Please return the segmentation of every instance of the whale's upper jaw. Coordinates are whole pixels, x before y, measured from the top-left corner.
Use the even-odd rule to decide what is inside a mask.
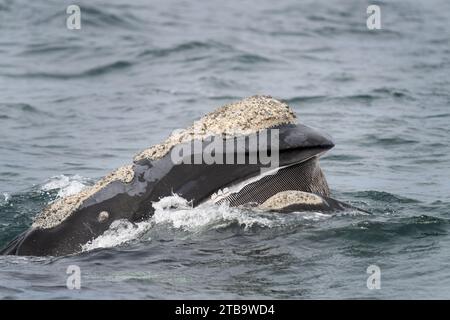
[[[310,149],[319,148],[324,150],[328,150],[334,147],[335,145],[332,139],[329,135],[311,127],[301,124],[285,124],[274,128],[279,129],[280,143],[279,149],[283,151],[297,149],[297,150],[304,149]]]

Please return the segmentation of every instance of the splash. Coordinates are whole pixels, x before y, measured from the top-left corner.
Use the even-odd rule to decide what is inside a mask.
[[[157,225],[165,225],[175,229],[191,232],[200,232],[212,229],[224,228],[233,224],[237,224],[246,231],[253,227],[270,228],[281,227],[293,224],[301,224],[308,221],[318,221],[332,217],[334,214],[325,214],[317,212],[281,213],[269,212],[253,208],[239,207],[229,207],[225,203],[220,205],[207,202],[193,208],[191,203],[176,194],[165,198],[153,204],[155,212],[151,220]]]
[[[9,202],[10,198],[10,194],[5,192],[4,194],[3,192],[4,202],[6,204]]]
[[[152,225],[148,221],[144,222],[136,223],[129,222],[128,220],[117,220],[112,223],[108,230],[103,233],[103,234],[82,246],[82,251],[89,251],[98,248],[108,248],[118,246],[132,241],[141,238],[149,229]]]
[[[129,243],[144,238],[149,241],[149,232],[156,227],[162,228],[168,230],[170,229],[194,234],[205,232],[209,230],[225,228],[236,224],[247,231],[254,227],[267,228],[285,227],[294,224],[302,224],[319,221],[330,218],[332,215],[315,212],[308,212],[288,214],[280,214],[271,212],[257,211],[244,208],[236,208],[227,206],[226,204],[218,205],[210,203],[204,203],[194,208],[191,202],[175,194],[174,195],[162,198],[158,202],[154,202],[153,206],[155,213],[149,220],[137,223],[133,223],[126,220],[120,220],[113,222],[108,230],[98,237],[87,243],[82,248],[83,251],[88,251],[99,248],[109,248]]]
[[[71,176],[63,175],[59,175],[51,178],[41,187],[41,190],[46,192],[54,190],[58,190],[57,198],[61,198],[75,194],[81,191],[89,185],[89,180],[78,175]]]
[[[177,195],[173,195],[162,199],[152,205],[156,211],[152,218],[155,225],[167,225],[178,230],[193,232],[200,232],[206,229],[219,228],[225,227],[235,222],[245,229],[248,229],[256,225],[263,227],[272,227],[275,221],[267,218],[263,215],[259,213],[241,209],[228,207],[224,204],[219,206],[212,204],[204,204],[194,208],[188,201]]]

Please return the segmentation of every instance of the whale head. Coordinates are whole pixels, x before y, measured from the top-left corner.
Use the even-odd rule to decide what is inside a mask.
[[[218,202],[216,198],[219,190],[230,190],[239,185],[235,192],[221,197],[220,202],[227,201],[231,206],[254,202],[262,203],[278,192],[291,188],[327,196],[329,190],[316,158],[334,146],[330,136],[297,122],[296,116],[287,104],[267,96],[254,96],[232,104],[226,105],[203,117],[187,129],[177,131],[162,143],[145,150],[138,154],[131,165],[119,168],[96,183],[77,194],[60,199],[47,206],[36,218],[30,229],[20,235],[3,249],[2,254],[45,256],[58,256],[80,252],[85,244],[104,233],[114,221],[124,219],[135,223],[150,218],[154,211],[152,204],[163,197],[178,194],[196,205],[206,201]]]

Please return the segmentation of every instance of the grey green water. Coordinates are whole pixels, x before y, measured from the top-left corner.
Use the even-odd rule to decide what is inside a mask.
[[[78,255],[58,258],[0,257],[0,298],[11,298],[450,298],[450,125],[450,3],[446,1],[376,1],[381,8],[382,29],[371,31],[366,28],[367,1],[133,1],[76,1],[82,11],[82,30],[68,30],[65,25],[67,1],[0,1],[0,246],[31,225],[33,217],[51,200],[86,186],[116,167],[130,162],[136,152],[162,140],[174,129],[184,127],[217,106],[254,94],[270,94],[291,104],[302,122],[331,134],[337,145],[321,161],[335,197],[373,212],[370,216],[351,212],[329,214],[277,214],[265,215],[225,208],[188,209],[181,204],[177,209],[160,209],[152,220],[138,226],[121,225],[91,245],[95,249]],[[66,289],[66,270],[69,265],[79,265],[82,275],[81,290]],[[366,285],[368,265],[378,265],[381,270],[381,290],[369,290]]]

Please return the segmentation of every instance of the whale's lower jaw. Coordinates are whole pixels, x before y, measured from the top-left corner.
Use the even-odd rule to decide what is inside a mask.
[[[328,184],[322,171],[317,157],[312,158],[302,162],[275,169],[274,171],[259,176],[243,182],[236,186],[232,186],[225,188],[220,193],[220,198],[216,197],[213,201],[218,204],[226,203],[230,206],[239,206],[249,204],[259,205],[263,203],[271,197],[281,192],[291,190],[317,194],[323,196],[330,196]]]

